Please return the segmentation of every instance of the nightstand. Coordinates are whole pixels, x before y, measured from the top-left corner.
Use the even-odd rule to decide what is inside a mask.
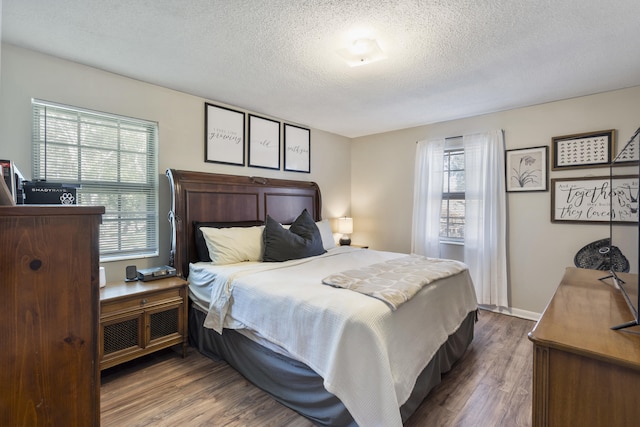
[[[187,326],[187,281],[177,276],[145,282],[140,281],[130,282],[113,282],[100,289],[100,312],[99,351],[100,369],[102,370],[170,346],[181,344],[183,357],[185,356],[188,343]]]

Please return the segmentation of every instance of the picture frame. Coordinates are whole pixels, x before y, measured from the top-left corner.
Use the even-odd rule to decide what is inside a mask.
[[[16,204],[12,193],[8,186],[3,178],[3,167],[0,163],[0,206],[13,206]]]
[[[280,170],[280,133],[281,123],[275,120],[269,119],[251,114],[249,114],[249,141],[248,166],[269,169]]]
[[[637,175],[620,175],[622,176],[608,177],[560,178],[551,180],[551,222],[586,223],[610,223],[610,217],[613,222],[624,224],[638,224],[638,197],[639,179]]]
[[[615,137],[616,133],[615,129],[614,129],[560,136],[552,138],[552,153],[553,157],[552,170],[560,170],[586,168],[601,167],[609,166],[615,155]]]
[[[205,162],[244,166],[245,150],[245,113],[225,107],[208,103],[205,103],[205,131],[204,135],[205,151]]]
[[[631,137],[620,149],[616,155],[613,161],[613,166],[634,166],[639,164],[640,160],[640,126],[636,131]]]
[[[505,150],[506,192],[525,192],[548,191],[548,146],[533,147],[520,149]]]
[[[285,123],[284,126],[284,170],[287,171],[310,173],[310,129]]]

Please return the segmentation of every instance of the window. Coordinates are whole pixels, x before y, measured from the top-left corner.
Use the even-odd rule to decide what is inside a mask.
[[[158,186],[156,153],[158,141],[158,123],[50,103],[33,99],[33,179],[77,186],[77,205],[106,206],[100,230],[100,261],[158,256],[158,213],[157,190]]]
[[[464,242],[465,210],[465,168],[464,152],[462,145],[462,138],[450,138],[446,140],[447,147],[444,152],[444,166],[443,189],[440,220],[440,239],[443,241],[460,242]]]

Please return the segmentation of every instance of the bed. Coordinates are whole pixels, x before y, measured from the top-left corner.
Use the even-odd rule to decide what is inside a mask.
[[[191,344],[208,357],[225,360],[250,381],[316,424],[328,426],[400,426],[411,415],[441,378],[464,353],[472,339],[477,307],[474,290],[468,272],[464,268],[442,278],[435,278],[398,307],[372,296],[321,283],[348,270],[357,273],[368,268],[408,259],[408,255],[348,247],[331,247],[326,238],[326,222],[321,219],[321,194],[318,185],[311,182],[204,173],[168,169],[167,174],[170,183],[172,203],[169,219],[172,227],[170,261],[180,276],[188,278],[190,283],[189,335]],[[323,235],[321,253],[266,262],[243,255],[247,259],[237,263],[217,262],[225,259],[224,251],[215,252],[210,242],[224,242],[211,237],[206,233],[234,232],[231,245],[237,244],[239,235],[255,235],[255,230],[262,226],[265,239],[262,255],[273,254],[270,236],[289,236],[293,233],[279,224],[290,224],[294,232],[311,222]],[[202,241],[202,233],[207,237],[209,260]]]

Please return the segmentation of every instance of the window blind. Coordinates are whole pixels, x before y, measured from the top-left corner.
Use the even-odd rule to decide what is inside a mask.
[[[462,137],[446,138],[443,170],[444,172],[442,202],[440,224],[440,236],[442,240],[464,242],[465,210],[465,164],[464,149],[462,143]]]
[[[157,166],[158,124],[154,122],[88,110],[34,99],[32,103],[33,109],[33,179],[77,186],[77,205],[104,205],[105,212],[100,230],[100,251],[101,261],[158,256],[158,180]]]

